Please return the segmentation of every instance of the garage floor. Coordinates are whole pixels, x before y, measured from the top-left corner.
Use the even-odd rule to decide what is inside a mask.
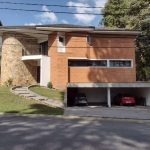
[[[106,118],[113,118],[130,119],[142,119],[140,120],[146,119],[150,120],[150,106],[133,106],[135,107],[129,106],[114,106],[110,108],[106,107],[98,106],[87,106],[83,107],[66,107],[64,113],[65,116],[92,116]]]

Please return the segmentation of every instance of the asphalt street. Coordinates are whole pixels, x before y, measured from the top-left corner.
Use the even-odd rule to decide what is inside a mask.
[[[0,150],[150,150],[150,121],[140,121],[122,120],[104,119],[88,117],[56,117],[52,116],[20,115],[11,115],[5,114],[7,115],[0,115]]]

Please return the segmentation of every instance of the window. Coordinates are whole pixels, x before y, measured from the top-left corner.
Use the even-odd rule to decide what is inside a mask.
[[[46,42],[40,43],[39,52],[40,56],[41,54],[44,55],[48,55],[48,41],[44,41]]]
[[[59,42],[63,42],[62,43],[64,42],[64,38],[59,36]]]
[[[124,61],[120,60],[110,60],[110,67],[131,67],[131,60],[122,60]]]
[[[90,66],[107,66],[107,61],[105,60],[94,60],[93,62],[93,60],[89,62]]]
[[[66,49],[65,51],[65,33],[63,32],[58,32],[57,35],[57,52],[65,53]]]
[[[68,66],[72,66],[85,67],[95,66],[96,67],[103,66],[101,67],[106,66],[107,68],[107,60],[68,60]]]
[[[90,44],[91,43],[91,39],[90,36],[87,36],[87,43]]]

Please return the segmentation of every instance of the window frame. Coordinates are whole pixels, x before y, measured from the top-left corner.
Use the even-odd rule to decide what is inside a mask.
[[[84,68],[89,68],[87,67],[92,68],[109,68],[107,69],[112,68],[133,68],[133,59],[94,59],[80,58],[81,57],[77,58],[73,57],[68,57],[68,67]],[[90,61],[88,62],[97,61],[105,61],[106,65],[104,66],[98,66],[96,65],[97,66],[92,65],[94,66],[90,65],[86,66],[81,66],[75,65],[69,66],[69,60],[76,61]],[[131,62],[131,66],[110,66],[110,61],[130,61]]]

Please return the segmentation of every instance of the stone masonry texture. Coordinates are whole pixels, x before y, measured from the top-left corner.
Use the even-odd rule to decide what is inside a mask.
[[[21,60],[22,56],[22,49],[26,50],[29,53],[34,53],[34,51],[37,51],[36,46],[29,49],[29,48],[26,47],[31,47],[31,45],[38,45],[37,41],[36,39],[32,39],[29,37],[22,34],[19,34],[14,32],[10,32],[8,33],[4,33],[2,37],[3,41],[2,49],[2,53],[1,72],[1,85],[4,85],[9,78],[12,78],[13,80],[13,85],[21,85],[32,84],[36,84],[37,76],[37,61],[30,60],[26,61],[23,61]]]

